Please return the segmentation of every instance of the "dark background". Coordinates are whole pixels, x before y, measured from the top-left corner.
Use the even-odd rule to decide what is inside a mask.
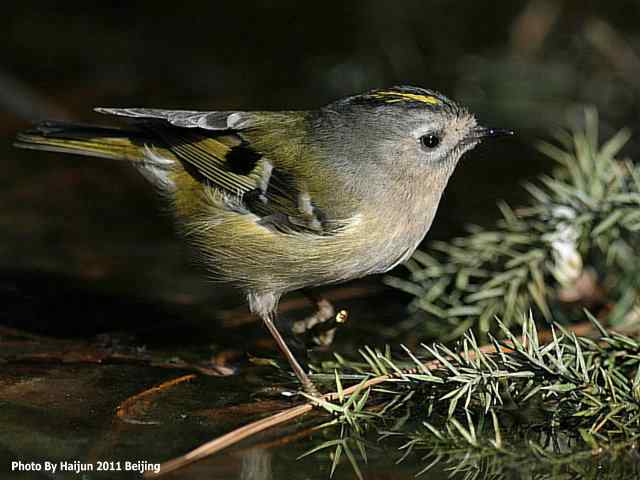
[[[108,161],[13,149],[11,142],[16,131],[39,119],[48,118],[98,122],[109,121],[92,112],[94,106],[143,106],[192,109],[300,109],[316,107],[341,96],[395,84],[410,84],[436,89],[467,105],[484,124],[518,129],[517,139],[482,145],[464,159],[453,178],[428,239],[445,238],[461,233],[467,223],[489,224],[497,217],[496,201],[501,198],[515,204],[526,198],[519,184],[552,166],[533,149],[536,139],[546,138],[559,127],[579,123],[585,104],[600,108],[603,136],[619,128],[637,124],[640,69],[638,23],[640,4],[634,1],[535,0],[486,2],[434,0],[430,1],[280,2],[7,2],[0,23],[0,269],[4,294],[36,301],[45,294],[65,298],[59,290],[72,284],[115,295],[183,305],[204,304],[212,296],[220,298],[220,288],[208,286],[193,267],[151,187],[129,166]],[[15,313],[5,302],[3,319],[17,322]],[[74,302],[80,296],[69,292]]]

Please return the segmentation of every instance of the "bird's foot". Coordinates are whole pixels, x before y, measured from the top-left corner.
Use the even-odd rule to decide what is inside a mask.
[[[304,381],[302,383],[304,391],[308,396],[319,399],[322,398],[322,395],[317,388],[313,382],[308,378]]]
[[[346,310],[341,310],[336,314],[334,307],[327,299],[319,299],[315,302],[317,308],[316,312],[305,319],[294,322],[292,328],[294,334],[303,336],[307,338],[313,346],[321,346],[326,347],[331,345],[335,337],[336,327],[347,320],[348,314]]]

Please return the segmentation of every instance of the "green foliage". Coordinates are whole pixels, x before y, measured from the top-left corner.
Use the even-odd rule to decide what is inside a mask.
[[[413,314],[427,316],[424,336],[446,340],[457,338],[471,327],[484,340],[490,331],[496,331],[493,318],[497,316],[509,327],[519,324],[531,307],[548,321],[576,317],[580,310],[569,311],[561,301],[562,291],[576,290],[567,296],[576,302],[603,289],[607,302],[617,303],[610,320],[614,324],[630,319],[629,314],[636,305],[637,289],[640,277],[635,253],[640,245],[640,167],[629,161],[616,160],[616,156],[629,138],[629,132],[624,129],[602,145],[598,145],[598,123],[595,111],[587,111],[584,130],[558,135],[559,146],[543,143],[539,149],[559,164],[554,173],[526,186],[532,198],[528,206],[514,210],[505,204],[500,205],[502,217],[493,230],[472,226],[469,235],[446,242],[434,242],[428,251],[418,251],[407,265],[410,271],[410,279],[387,278],[387,283],[415,296],[409,307]],[[590,292],[579,291],[586,280],[591,280]]]
[[[365,463],[367,458],[365,445],[363,436],[365,432],[376,417],[373,413],[367,412],[365,408],[370,393],[369,389],[359,388],[346,400],[343,394],[342,384],[339,374],[335,371],[336,389],[339,395],[338,404],[306,396],[337,418],[321,426],[326,428],[336,426],[340,429],[339,437],[325,442],[304,453],[299,459],[326,449],[334,448],[332,455],[332,462],[330,477],[332,477],[344,453],[359,480],[364,480],[354,453],[354,446]]]
[[[417,475],[421,475],[438,466],[452,476],[456,474],[465,479],[504,479],[521,478],[541,480],[546,479],[634,479],[640,474],[640,465],[633,462],[628,454],[635,446],[636,439],[594,448],[582,440],[580,436],[564,431],[558,431],[551,435],[547,432],[538,430],[527,430],[514,428],[504,439],[495,422],[483,421],[482,417],[475,420],[470,415],[464,423],[456,421],[439,430],[427,424],[404,438],[406,442],[400,447],[409,455],[423,455],[425,466]],[[498,418],[494,413],[492,419]]]
[[[531,478],[570,478],[570,474],[598,478],[621,478],[617,477],[598,477],[599,464],[608,462],[611,472],[638,471],[640,464],[627,457],[640,439],[640,342],[626,336],[605,330],[596,319],[586,313],[600,335],[598,339],[580,337],[557,326],[552,329],[552,340],[547,344],[539,344],[537,328],[529,315],[522,324],[522,335],[516,338],[505,325],[499,324],[506,339],[501,342],[491,337],[497,352],[487,353],[481,348],[471,332],[467,332],[454,350],[440,343],[422,346],[426,356],[436,358],[441,366],[431,370],[412,352],[405,350],[407,358],[395,361],[386,353],[369,349],[363,350],[364,363],[352,364],[341,358],[327,369],[339,367],[339,374],[334,371],[338,392],[342,391],[343,378],[367,378],[383,374],[391,377],[382,385],[368,389],[359,388],[355,396],[335,403],[323,401],[320,405],[335,417],[327,426],[340,428],[339,438],[328,440],[312,452],[334,447],[332,473],[340,460],[341,453],[349,451],[350,464],[354,465],[353,444],[364,455],[366,432],[377,432],[381,438],[401,444],[401,460],[428,450],[428,461],[423,471],[436,466],[452,469],[468,478],[508,478],[513,467],[530,470]]]

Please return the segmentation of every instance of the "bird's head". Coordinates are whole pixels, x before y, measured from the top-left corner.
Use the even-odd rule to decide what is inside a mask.
[[[371,163],[378,167],[385,165],[394,168],[415,169],[452,170],[462,155],[484,139],[513,134],[511,130],[480,127],[473,114],[463,107],[441,94],[434,91],[408,86],[400,86],[375,90],[338,100],[320,109],[316,121],[321,136],[345,156],[344,160],[350,163],[357,159],[357,163]]]

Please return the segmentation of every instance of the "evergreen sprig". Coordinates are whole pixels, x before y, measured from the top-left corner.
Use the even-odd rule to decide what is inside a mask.
[[[589,473],[593,467],[589,462],[604,456],[609,460],[625,446],[627,453],[634,449],[640,437],[640,342],[627,336],[605,330],[594,317],[586,313],[600,336],[596,339],[578,336],[558,325],[552,329],[552,340],[546,344],[538,342],[538,332],[530,314],[522,323],[522,336],[516,337],[505,324],[499,323],[505,340],[491,338],[496,350],[490,354],[480,347],[471,331],[467,332],[454,349],[443,344],[421,345],[425,354],[439,362],[439,367],[429,369],[415,353],[406,349],[406,359],[391,359],[389,353],[368,349],[362,351],[364,362],[352,364],[339,356],[337,363],[326,367],[339,368],[333,372],[339,393],[344,378],[365,380],[373,376],[389,375],[388,382],[370,389],[359,388],[356,397],[320,404],[335,417],[328,425],[340,428],[339,438],[329,440],[314,449],[315,453],[334,446],[332,472],[336,469],[342,452],[355,444],[362,453],[366,444],[365,433],[376,431],[384,437],[402,441],[401,458],[407,458],[412,452],[432,448],[434,457],[429,463],[455,464],[456,468],[464,470],[457,458],[485,458],[484,466],[493,468],[494,478],[506,478],[507,466],[529,455],[539,459],[538,464],[531,463],[532,471],[570,471],[575,467]],[[469,478],[489,471],[476,469],[473,462],[466,462]],[[349,449],[349,460],[354,465],[355,458]],[[420,418],[423,425],[411,427]]]

